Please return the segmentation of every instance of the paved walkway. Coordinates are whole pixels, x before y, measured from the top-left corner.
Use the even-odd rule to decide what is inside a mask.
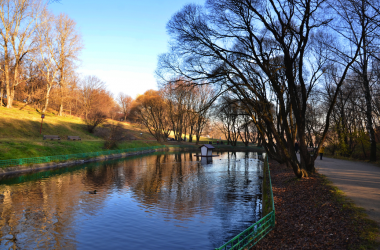
[[[374,220],[380,225],[380,167],[369,163],[341,160],[330,158],[324,158],[320,161],[319,155],[315,162],[315,166],[318,172],[327,176],[330,181],[341,190],[359,206],[364,208],[370,219]]]

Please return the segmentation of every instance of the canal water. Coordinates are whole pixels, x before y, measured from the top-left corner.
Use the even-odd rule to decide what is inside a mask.
[[[19,176],[0,178],[0,249],[182,249],[215,249],[260,219],[261,207],[261,188],[262,162],[257,159],[257,153],[234,152],[219,153],[218,157],[202,161],[189,152],[158,152],[154,154],[104,162],[100,162]],[[96,194],[89,193],[96,189]]]

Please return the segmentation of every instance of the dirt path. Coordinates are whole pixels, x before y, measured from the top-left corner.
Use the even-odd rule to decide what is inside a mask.
[[[315,166],[318,172],[327,176],[333,183],[336,186],[341,190],[359,206],[364,208],[369,216],[369,218],[376,221],[380,225],[380,167],[369,163],[348,161],[329,158],[324,157],[321,161],[318,156],[315,162]]]

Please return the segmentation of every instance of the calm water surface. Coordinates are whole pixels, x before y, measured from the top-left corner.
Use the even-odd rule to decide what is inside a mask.
[[[259,177],[262,173],[262,164],[255,153],[221,153],[219,157],[213,157],[212,162],[198,159],[193,153],[168,152],[125,159],[91,164],[45,172],[0,179],[0,227],[0,249],[192,249],[215,249],[259,219],[261,207],[261,181]],[[92,190],[97,190],[97,194],[88,194]]]

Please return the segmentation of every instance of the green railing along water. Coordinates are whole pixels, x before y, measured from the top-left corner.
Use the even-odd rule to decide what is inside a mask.
[[[263,191],[262,200],[262,213],[263,217],[258,221],[254,224],[248,228],[220,247],[214,250],[229,250],[248,249],[254,246],[258,242],[275,227],[275,211],[273,197],[272,186],[271,182],[270,173],[267,155],[264,160],[262,191]]]
[[[75,160],[92,158],[96,157],[116,154],[129,153],[145,151],[154,150],[162,148],[177,147],[185,149],[186,145],[171,145],[169,146],[165,145],[160,146],[153,146],[149,147],[133,148],[117,150],[112,150],[97,152],[91,152],[75,154],[65,155],[47,156],[43,157],[23,158],[18,159],[0,160],[0,167],[7,167],[21,165],[38,164],[42,163],[55,162],[59,162],[71,160]]]

